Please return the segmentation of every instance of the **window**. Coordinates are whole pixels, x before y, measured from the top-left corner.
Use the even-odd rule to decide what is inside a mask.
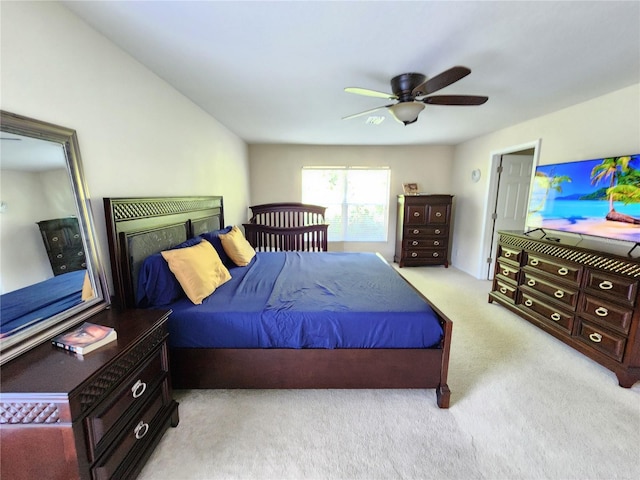
[[[328,241],[387,242],[388,220],[388,209],[390,189],[390,171],[388,167],[371,168],[365,167],[304,167],[302,171],[302,202],[327,206],[326,220],[329,224]]]

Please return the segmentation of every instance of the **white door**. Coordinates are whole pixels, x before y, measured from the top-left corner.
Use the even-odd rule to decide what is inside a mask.
[[[492,279],[495,265],[498,236],[497,232],[501,230],[524,230],[525,226],[533,160],[533,155],[507,154],[501,157],[496,205],[494,215],[491,256],[487,278]]]

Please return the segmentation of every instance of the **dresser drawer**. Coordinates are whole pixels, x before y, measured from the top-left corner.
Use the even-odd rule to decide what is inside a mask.
[[[538,271],[550,274],[565,281],[570,282],[575,284],[579,284],[582,278],[583,270],[582,266],[575,264],[561,262],[554,259],[552,260],[545,257],[530,253],[528,256],[526,265]]]
[[[599,295],[609,297],[618,301],[632,305],[634,304],[637,293],[638,282],[631,278],[613,276],[586,268],[586,279],[585,288]]]
[[[572,310],[576,310],[578,301],[578,290],[558,285],[531,274],[532,273],[523,270],[522,280],[522,284],[524,288],[530,289],[540,293],[548,297],[554,301],[559,302],[564,304]]]
[[[427,219],[427,223],[432,224],[444,224],[448,223],[449,215],[448,213],[449,207],[448,205],[439,205],[436,204],[432,205],[427,205],[427,211],[426,209]]]
[[[441,248],[445,246],[446,239],[438,238],[416,238],[410,239],[406,239],[404,242],[404,249],[411,249],[428,248],[432,249],[440,247]]]
[[[92,475],[95,480],[105,480],[115,478],[123,478],[117,470],[129,454],[133,455],[135,452],[145,448],[146,444],[152,440],[162,426],[158,414],[166,403],[163,392],[166,390],[164,386],[152,392],[148,402],[142,411],[131,420],[124,429],[124,435],[119,440],[111,451],[102,459],[98,461],[92,471]]]
[[[442,260],[446,260],[447,255],[447,251],[445,247],[445,249],[407,249],[403,250],[404,258],[408,260],[415,259],[427,259]]]
[[[622,337],[610,332],[605,329],[581,319],[577,335],[580,340],[597,350],[613,358],[618,361],[622,361],[626,342],[626,338]]]
[[[405,225],[426,225],[428,216],[427,215],[427,205],[408,205],[406,208],[406,212]]]
[[[520,264],[523,256],[523,251],[515,249],[506,247],[499,244],[498,249],[498,259],[502,258],[507,259]]]
[[[507,298],[514,304],[516,299],[517,287],[509,282],[503,281],[495,277],[493,284],[493,292],[498,293]]]
[[[89,456],[92,461],[100,455],[104,447],[103,443],[108,444],[108,435],[123,415],[140,407],[150,397],[151,392],[166,375],[166,371],[163,362],[163,350],[159,348],[148,361],[126,380],[108,397],[102,402],[95,412],[85,419],[87,429]]]
[[[633,310],[625,307],[608,302],[599,297],[588,295],[583,295],[579,311],[581,315],[586,317],[595,322],[618,331],[623,334],[628,334],[632,320],[633,314]]]
[[[568,333],[572,332],[574,320],[574,315],[559,308],[548,304],[536,298],[525,293],[522,293],[519,307],[524,310],[530,313],[534,313],[535,317],[545,321],[546,324],[552,325]]]
[[[419,237],[446,237],[448,233],[448,229],[445,227],[431,227],[423,226],[421,227],[405,227],[404,232],[404,238],[409,239]]]
[[[511,280],[516,283],[518,279],[519,268],[503,261],[502,262],[498,261],[498,266],[497,273],[502,276]]]

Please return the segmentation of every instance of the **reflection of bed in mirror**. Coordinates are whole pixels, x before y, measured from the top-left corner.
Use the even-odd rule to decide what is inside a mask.
[[[53,317],[83,302],[84,298],[91,298],[93,294],[90,288],[86,288],[87,270],[77,270],[72,272],[64,273],[38,283],[18,289],[0,296],[0,338],[7,338],[44,319]]]

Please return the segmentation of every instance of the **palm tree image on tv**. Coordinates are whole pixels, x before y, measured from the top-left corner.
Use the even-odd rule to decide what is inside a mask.
[[[614,157],[604,158],[601,163],[595,166],[591,172],[592,185],[597,185],[608,181],[609,185],[605,192],[609,202],[609,210],[605,218],[608,220],[636,224],[640,224],[640,219],[629,215],[617,212],[614,206],[614,201],[621,201],[624,205],[640,201],[640,177],[637,170],[632,168],[629,164],[631,160],[631,156],[622,156],[620,157]]]
[[[529,231],[542,230],[552,230],[640,243],[640,154],[616,156],[544,165],[538,165],[532,182],[528,208],[526,225]]]

